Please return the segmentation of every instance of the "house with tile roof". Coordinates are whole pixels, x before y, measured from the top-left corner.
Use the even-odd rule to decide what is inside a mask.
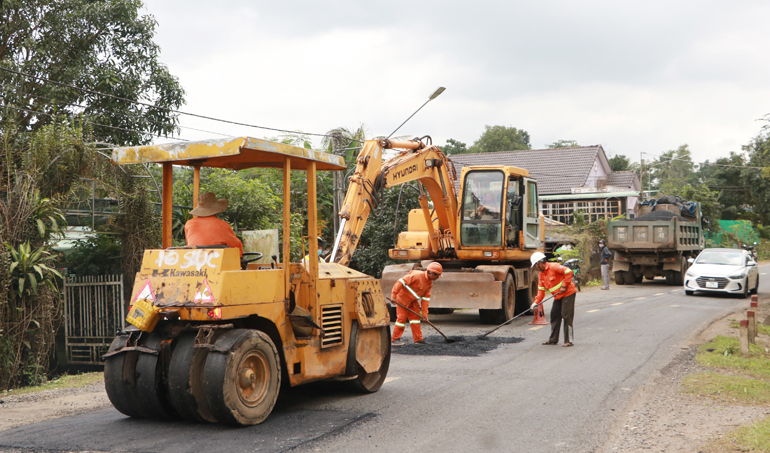
[[[641,188],[639,175],[635,171],[612,172],[607,157],[601,145],[577,147],[497,152],[491,153],[449,155],[459,178],[462,167],[476,165],[507,165],[526,169],[538,182],[539,199],[542,204],[542,211],[546,218],[568,224],[573,223],[573,211],[581,210],[592,222],[601,218],[612,217],[624,213],[630,217],[634,217]],[[458,190],[460,182],[456,182]]]

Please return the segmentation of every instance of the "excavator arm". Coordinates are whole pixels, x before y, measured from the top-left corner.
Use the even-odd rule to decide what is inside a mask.
[[[436,145],[427,145],[420,139],[403,141],[387,140],[367,140],[358,157],[355,171],[350,179],[347,193],[339,215],[342,219],[330,260],[345,265],[349,263],[357,246],[364,227],[372,210],[377,208],[383,189],[414,181],[421,182],[419,200],[428,228],[432,255],[446,254],[448,250],[454,247],[454,240],[458,233],[457,219],[458,203],[454,185],[455,174],[446,157]],[[401,149],[398,155],[383,163],[382,159],[384,149]],[[438,228],[434,228],[433,215],[438,219]],[[433,202],[433,213],[428,203],[428,195]]]

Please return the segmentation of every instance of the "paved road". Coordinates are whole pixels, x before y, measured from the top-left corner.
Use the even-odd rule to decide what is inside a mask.
[[[532,318],[526,316],[495,332],[492,336],[524,338],[520,343],[506,344],[478,357],[393,355],[388,381],[377,394],[362,396],[344,392],[338,385],[320,384],[301,387],[280,398],[275,413],[261,426],[243,428],[127,419],[111,408],[3,432],[0,436],[0,446],[43,450],[136,452],[237,451],[355,452],[368,451],[438,451],[591,452],[607,441],[607,432],[635,391],[678,353],[690,337],[713,321],[748,304],[748,300],[721,296],[685,296],[681,287],[668,287],[662,279],[631,286],[613,286],[609,292],[591,288],[577,294],[574,348],[540,345],[548,337],[548,327],[534,327],[527,324]],[[490,329],[479,324],[473,312],[451,314],[431,318],[447,335],[477,335]],[[759,271],[763,276],[770,268],[764,265]]]

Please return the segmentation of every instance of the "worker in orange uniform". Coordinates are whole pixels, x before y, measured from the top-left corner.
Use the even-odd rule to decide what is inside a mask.
[[[551,334],[548,341],[542,342],[545,346],[559,343],[560,327],[563,320],[564,330],[564,342],[562,346],[566,347],[573,346],[571,339],[573,326],[575,297],[577,290],[572,280],[573,272],[570,268],[554,262],[548,262],[544,253],[534,252],[531,257],[532,267],[539,272],[538,292],[535,300],[531,307],[532,311],[543,300],[546,291],[553,295],[553,301],[550,314],[551,324]]]
[[[424,344],[423,336],[421,330],[421,319],[428,317],[428,309],[433,282],[441,276],[444,271],[440,263],[432,262],[427,267],[425,271],[414,270],[397,281],[393,288],[391,294],[391,299],[396,305],[397,317],[391,343],[396,346],[405,344],[399,341],[404,332],[408,319],[415,344]],[[415,315],[402,307],[406,307],[422,316]]]
[[[235,234],[231,226],[226,222],[216,217],[215,215],[225,211],[229,205],[228,199],[216,199],[215,193],[207,192],[200,195],[197,207],[190,211],[191,215],[198,216],[187,221],[184,228],[187,246],[226,245],[233,248],[238,248],[242,257],[243,254],[243,247],[242,243]]]

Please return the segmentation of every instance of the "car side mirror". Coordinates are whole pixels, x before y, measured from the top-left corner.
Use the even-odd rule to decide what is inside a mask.
[[[748,260],[750,261],[746,264],[749,266],[756,266],[757,263],[755,261],[751,260]]]
[[[694,258],[689,258],[688,257],[687,262],[692,264],[693,262],[694,264],[695,260]]]

